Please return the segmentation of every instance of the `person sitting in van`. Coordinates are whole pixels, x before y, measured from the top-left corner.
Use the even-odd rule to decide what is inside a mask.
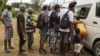
[[[28,48],[29,52],[33,52],[32,46],[34,38],[33,39],[33,34],[35,31],[35,27],[33,22],[33,18],[32,13],[33,15],[33,9],[32,8],[28,8],[28,12],[27,10],[28,14],[26,21],[26,31],[28,38]]]
[[[81,43],[81,38],[80,31],[77,27],[75,30],[76,35],[75,33],[74,40],[74,56],[79,56],[82,48],[83,46]]]

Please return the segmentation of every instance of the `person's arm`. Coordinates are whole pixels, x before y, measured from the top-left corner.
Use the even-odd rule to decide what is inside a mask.
[[[70,29],[71,37],[73,37],[74,31],[74,16],[73,12],[70,11],[68,14],[70,23]]]
[[[7,16],[7,11],[5,9],[3,13],[2,12],[1,20],[5,26],[6,27],[10,27],[10,26],[5,20],[5,19]]]

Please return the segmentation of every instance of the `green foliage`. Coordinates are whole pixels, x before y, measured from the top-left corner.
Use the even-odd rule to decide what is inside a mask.
[[[2,13],[2,12],[6,7],[6,2],[9,0],[0,0],[0,17]]]
[[[12,9],[12,16],[15,18],[18,12],[18,10],[14,9]]]

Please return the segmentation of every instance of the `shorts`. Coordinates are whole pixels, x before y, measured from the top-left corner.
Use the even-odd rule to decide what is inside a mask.
[[[46,42],[48,37],[46,29],[42,30],[40,30],[40,38],[41,42],[44,42],[42,43]]]
[[[50,31],[49,35],[50,33],[49,38],[49,44],[50,48],[55,49],[56,47],[57,37],[57,33],[54,33],[53,29],[50,29]]]
[[[5,38],[3,39],[7,40],[10,40],[13,36],[13,28],[12,27],[10,28],[5,28]]]
[[[29,32],[31,33],[27,33],[28,39],[27,37],[28,41],[28,46],[33,44],[34,39],[33,34],[34,33]]]
[[[80,53],[83,46],[82,44],[75,44],[74,48],[74,52]]]

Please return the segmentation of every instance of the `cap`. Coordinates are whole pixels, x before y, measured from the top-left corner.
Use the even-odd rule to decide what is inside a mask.
[[[6,6],[12,6],[12,4],[10,3],[6,3]]]

